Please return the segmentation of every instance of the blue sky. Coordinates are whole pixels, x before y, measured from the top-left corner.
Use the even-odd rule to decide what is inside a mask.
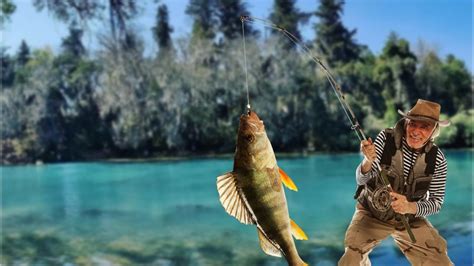
[[[410,42],[412,50],[416,51],[418,41],[423,40],[431,47],[435,48],[443,58],[450,53],[463,60],[472,72],[473,61],[473,5],[471,0],[347,0],[342,18],[345,26],[350,29],[358,29],[355,38],[359,43],[367,45],[376,54],[380,53],[390,32],[394,31]],[[38,48],[48,46],[57,50],[63,37],[67,35],[67,29],[64,23],[56,20],[45,11],[39,13],[34,9],[30,0],[13,0],[18,8],[2,32],[2,44],[9,47],[11,52],[16,52],[22,39],[26,40],[31,47]],[[188,34],[191,30],[192,20],[184,13],[188,0],[161,0],[168,6],[170,14],[170,21],[174,29],[173,38]],[[146,41],[148,51],[157,50],[151,37],[150,30],[155,19],[156,5],[150,0],[140,16],[135,22],[137,29]],[[274,2],[270,0],[247,1],[250,12],[254,16],[264,18],[268,17]],[[96,22],[90,25],[91,31],[85,34],[84,43],[90,49],[96,46],[96,30],[105,27],[102,23]],[[317,10],[318,0],[297,0],[297,7],[301,10],[307,12]],[[312,26],[316,19],[312,19],[309,24],[301,28],[304,38],[309,39],[315,38]]]

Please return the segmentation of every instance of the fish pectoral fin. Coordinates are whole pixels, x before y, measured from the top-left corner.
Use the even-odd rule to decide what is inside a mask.
[[[217,177],[217,188],[219,195],[219,199],[222,205],[228,214],[234,217],[242,223],[247,224],[255,224],[253,216],[246,204],[245,199],[242,193],[240,188],[237,186],[236,181],[235,173],[230,172]]]
[[[259,239],[260,245],[263,251],[268,255],[278,257],[282,257],[282,252],[280,251],[280,247],[275,242],[275,244],[271,241],[262,233],[260,229],[257,228],[258,235]]]
[[[308,238],[304,231],[292,220],[290,218],[291,231],[292,235],[298,240],[308,240]]]
[[[298,191],[298,189],[294,183],[288,175],[280,168],[279,169],[280,177],[284,185],[291,190],[296,191]]]

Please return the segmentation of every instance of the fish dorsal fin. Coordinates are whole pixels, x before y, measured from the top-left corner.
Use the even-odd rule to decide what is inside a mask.
[[[263,251],[268,255],[278,257],[282,257],[283,254],[282,253],[278,244],[274,243],[267,238],[261,231],[260,229],[257,229],[260,245]]]
[[[304,231],[291,219],[290,218],[291,231],[292,235],[298,240],[308,240],[308,238]]]
[[[242,223],[247,224],[256,224],[252,214],[249,210],[247,206],[246,201],[241,191],[238,187],[236,183],[235,173],[230,172],[217,177],[217,187],[219,195],[219,199],[222,205],[228,214],[234,217]]]
[[[296,191],[298,191],[298,189],[294,183],[288,175],[280,168],[279,167],[279,171],[281,179],[284,185],[291,190]]]

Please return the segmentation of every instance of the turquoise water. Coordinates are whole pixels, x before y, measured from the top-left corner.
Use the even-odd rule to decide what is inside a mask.
[[[241,224],[226,213],[219,203],[215,182],[217,176],[232,169],[232,158],[139,163],[77,163],[6,167],[1,167],[2,201],[2,251],[1,262],[5,264],[97,264],[104,265],[112,263],[126,265],[146,264],[163,265],[286,265],[283,259],[265,256],[259,247],[255,227]],[[354,171],[361,158],[358,154],[340,154],[336,155],[318,155],[294,158],[278,158],[279,165],[289,174],[299,188],[299,192],[286,191],[291,216],[303,229],[309,237],[309,241],[297,242],[299,251],[304,260],[313,265],[334,265],[342,254],[344,233],[352,216],[355,202],[352,198],[355,188]],[[472,265],[473,212],[472,207],[473,178],[472,167],[473,151],[448,151],[448,180],[444,207],[439,214],[429,218],[432,223],[448,241],[450,258],[458,265]],[[371,253],[372,265],[409,265],[389,238]]]

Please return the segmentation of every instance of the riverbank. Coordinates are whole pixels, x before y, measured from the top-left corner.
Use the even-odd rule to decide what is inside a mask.
[[[101,156],[97,154],[81,160],[66,160],[48,161],[28,159],[9,161],[2,156],[2,159],[0,165],[3,166],[28,165],[39,165],[55,163],[81,163],[94,162],[117,163],[142,163],[166,161],[198,160],[201,159],[232,159],[235,153],[193,153],[187,152],[176,155],[172,154],[162,154],[149,157],[143,157],[139,158],[135,157],[113,157]],[[293,158],[297,158],[323,154],[330,155],[336,155],[353,154],[359,152],[351,151],[310,151],[312,152],[305,151],[300,152],[275,152],[277,159]],[[474,151],[474,147],[467,147],[465,148],[444,148],[443,151]]]

